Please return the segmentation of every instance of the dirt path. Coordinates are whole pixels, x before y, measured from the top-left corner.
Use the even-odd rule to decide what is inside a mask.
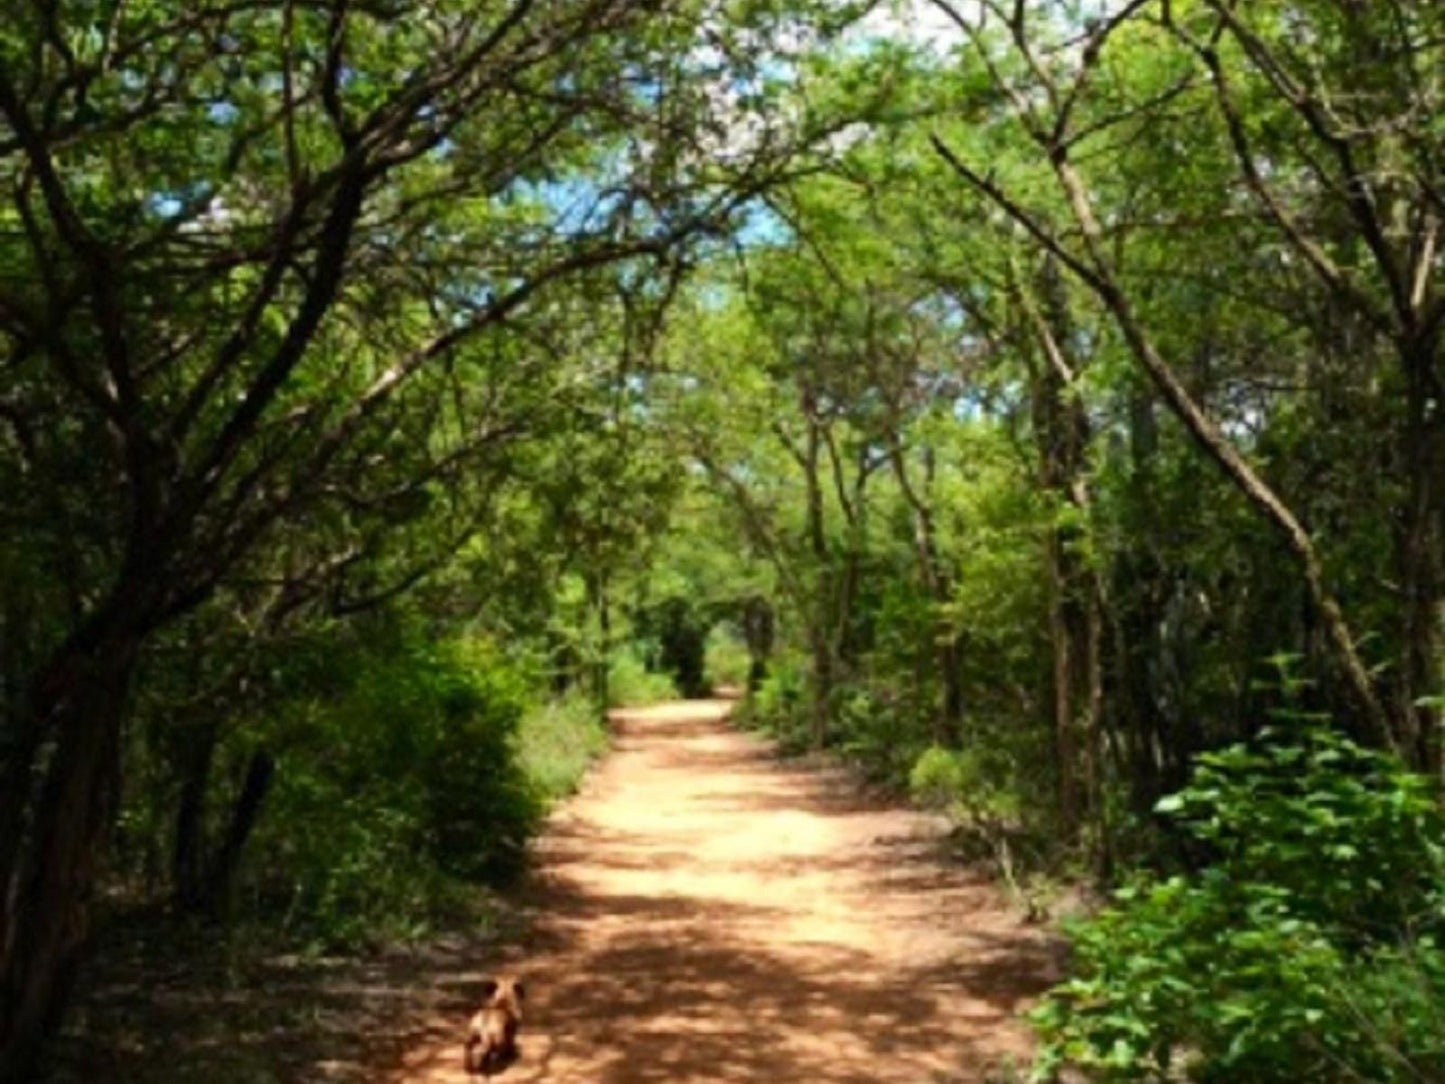
[[[1025,1033],[1012,1016],[1053,977],[1053,947],[1042,934],[1020,926],[990,885],[934,861],[932,843],[942,828],[932,817],[864,803],[841,773],[787,765],[762,740],[727,727],[723,701],[670,704],[620,717],[615,751],[592,775],[582,793],[558,811],[540,849],[532,932],[503,965],[523,972],[530,988],[521,1060],[498,1079],[505,1084],[686,1084],[690,1082],[768,1082],[772,1084],[853,1084],[987,1081],[992,1065],[1027,1052]],[[460,1017],[437,1019],[404,1055],[396,1082],[460,1082]],[[457,1001],[491,970],[483,964],[452,976]]]

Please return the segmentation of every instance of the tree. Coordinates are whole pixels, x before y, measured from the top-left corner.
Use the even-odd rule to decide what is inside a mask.
[[[728,89],[763,85],[759,42],[783,39],[799,12],[755,10],[753,20],[722,26],[707,3],[539,2],[432,7],[270,0],[259,5],[142,3],[103,12],[85,4],[30,5],[8,25],[0,42],[0,174],[9,193],[0,324],[11,381],[3,405],[6,480],[15,481],[11,547],[36,582],[3,617],[6,634],[25,638],[7,672],[0,818],[0,1073],[24,1067],[62,998],[85,935],[87,908],[121,780],[121,724],[139,657],[158,631],[204,602],[240,564],[292,524],[404,450],[414,422],[430,417],[449,435],[446,455],[407,460],[421,472],[394,482],[401,493],[496,437],[468,421],[488,390],[459,378],[491,330],[539,308],[551,284],[605,265],[662,259],[690,238],[724,227],[749,196],[775,180],[826,121],[742,123],[755,101]]]
[[[1099,90],[1100,59],[1126,29],[1144,24],[1146,3],[1132,3],[1045,55],[1043,39],[1054,34],[1027,6],[982,5],[1003,30],[1001,38],[941,1],[974,46],[974,54],[990,74],[993,87],[1009,104],[1012,118],[1048,162],[1076,242],[1051,221],[1051,211],[1029,206],[1027,197],[964,163],[944,141],[935,137],[935,148],[962,180],[1001,209],[1091,288],[1109,311],[1136,360],[1203,453],[1214,462],[1287,543],[1328,637],[1335,661],[1377,742],[1420,750],[1416,708],[1388,710],[1377,682],[1371,677],[1316,542],[1284,498],[1241,453],[1160,352],[1140,312],[1089,185],[1076,162],[1083,142],[1162,107],[1193,86],[1192,72],[1173,73],[1170,83],[1152,88],[1152,96],[1132,102],[1114,86]],[[1256,64],[1269,62],[1258,39],[1228,7],[1209,4],[1214,29],[1191,41],[1209,68],[1230,136],[1244,164],[1243,175],[1255,194],[1269,200],[1247,151],[1238,115],[1231,116],[1228,85],[1216,46],[1227,32],[1250,44],[1243,50]],[[1426,243],[1432,254],[1409,263],[1419,287],[1415,299],[1424,309],[1406,308],[1404,339],[1433,360],[1413,366],[1423,372],[1432,369],[1439,346],[1418,338],[1411,321],[1420,321],[1421,333],[1439,321],[1427,287],[1434,245]],[[1333,265],[1314,241],[1302,235],[1277,203],[1269,213],[1288,242],[1327,275]],[[1319,90],[1291,88],[1283,68],[1265,72],[1306,117],[1320,117]],[[1424,14],[1394,24],[1412,61],[1420,46]],[[1363,192],[1363,177],[1349,174],[1350,154],[1340,160],[1346,174],[1330,181],[1336,193]],[[1418,556],[1405,578],[1412,585],[1430,577],[1427,560]],[[1419,441],[1429,419],[1416,408],[1412,441]],[[1355,236],[1368,242],[1372,218],[1358,220]],[[1390,116],[1399,105],[1372,102],[1370,109]],[[1409,650],[1420,650],[1420,629],[1417,621]],[[1432,529],[1421,525],[1411,534],[1421,541]],[[1167,4],[1163,10],[1168,29],[1177,27]],[[1428,200],[1429,185],[1412,185],[1422,199]],[[1314,135],[1328,141],[1333,133],[1316,125]],[[1089,109],[1096,98],[1103,109],[1097,116]],[[1407,669],[1418,674],[1423,663],[1416,659]],[[1418,495],[1425,491],[1414,482],[1406,488]]]

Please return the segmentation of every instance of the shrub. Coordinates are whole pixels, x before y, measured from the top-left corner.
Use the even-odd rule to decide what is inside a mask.
[[[500,882],[520,870],[527,840],[543,814],[542,794],[518,765],[513,746],[524,703],[524,682],[484,641],[455,641],[435,646],[409,639],[378,657],[351,660],[360,670],[334,697],[289,704],[276,724],[276,781],[251,848],[245,886],[256,900],[280,910],[286,926],[327,945],[415,932],[434,914],[455,910],[466,882]]]
[[[985,749],[972,745],[967,748],[954,750],[931,746],[916,758],[908,777],[910,795],[920,804],[946,813],[959,822],[988,821],[1016,821],[1019,817],[1019,802],[1015,788],[1011,787],[1006,765],[999,764],[997,756],[990,757]]]
[[[613,653],[609,666],[608,683],[608,706],[617,707],[642,706],[674,698],[679,695],[671,677],[666,674],[649,671],[644,660],[634,646],[624,645]]]
[[[720,624],[713,627],[707,637],[704,650],[704,681],[712,691],[724,687],[745,688],[748,680],[751,660],[746,644],[733,626]]]
[[[543,801],[517,763],[514,745],[528,694],[524,683],[484,641],[461,641],[427,653],[424,667],[410,667],[416,697],[405,704],[409,715],[397,762],[400,769],[413,768],[425,793],[424,823],[433,858],[441,869],[467,880],[493,883],[509,879],[521,869],[527,843],[543,815]]]
[[[538,792],[548,800],[555,800],[571,793],[591,762],[605,750],[607,743],[606,729],[596,707],[590,698],[575,692],[567,696],[537,705],[527,711],[521,719],[517,747],[519,765]]]
[[[794,744],[806,745],[807,679],[803,664],[796,656],[784,655],[771,660],[766,676],[757,690],[745,701],[740,716],[744,721],[776,735],[785,747]]]
[[[1057,988],[1034,1016],[1045,1043],[1037,1074],[1042,1080],[1068,1061],[1105,1080],[1176,1080],[1181,1064],[1195,1080],[1260,1082],[1415,1081],[1445,1076],[1445,954],[1438,941],[1445,928],[1445,821],[1427,781],[1321,727],[1311,725],[1292,732],[1269,730],[1255,746],[1238,746],[1202,757],[1188,788],[1158,805],[1209,856],[1199,871],[1160,879],[1142,876],[1116,894],[1115,904],[1073,930],[1079,977]]]
[[[838,750],[856,766],[868,780],[900,788],[907,783],[910,771],[926,745],[927,728],[908,717],[908,705],[895,696],[886,695],[862,685],[851,685],[839,691],[834,720]]]

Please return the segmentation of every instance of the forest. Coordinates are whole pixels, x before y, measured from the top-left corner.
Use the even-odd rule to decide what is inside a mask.
[[[955,847],[1041,921],[1065,886],[1085,886],[1096,902],[1068,928],[1070,971],[1033,1009],[1033,1080],[1445,1081],[1445,237],[1445,4],[1414,0],[3,0],[0,30],[0,1080],[30,1080],[83,993],[98,936],[135,913],[274,943],[349,953],[455,926],[521,874],[548,810],[607,748],[606,709],[736,689],[736,720],[797,755],[826,753],[875,786],[951,818]]]

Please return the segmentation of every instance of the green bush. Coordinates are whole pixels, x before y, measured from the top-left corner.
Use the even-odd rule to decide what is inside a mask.
[[[840,753],[854,764],[868,780],[900,788],[907,783],[910,771],[926,746],[927,727],[916,724],[909,716],[907,704],[894,696],[883,695],[863,685],[851,685],[839,691],[834,716],[835,743]]]
[[[410,718],[402,730],[407,736],[398,746],[398,766],[405,770],[409,759],[426,795],[424,823],[433,858],[440,868],[463,879],[491,883],[509,879],[521,869],[527,843],[545,810],[540,797],[516,761],[515,744],[528,693],[525,684],[484,641],[459,641],[428,652],[424,658],[432,673],[412,665],[409,677],[395,684],[413,686],[414,699],[402,702]]]
[[[522,716],[517,743],[518,763],[539,793],[549,800],[555,800],[571,793],[591,762],[605,750],[607,743],[606,729],[595,705],[589,697],[575,692],[570,695],[532,707]]]
[[[766,676],[755,693],[745,701],[740,716],[744,722],[768,731],[778,737],[786,747],[791,744],[807,745],[807,677],[803,662],[794,656],[785,655],[772,659]]]
[[[1009,785],[1006,768],[997,763],[997,756],[989,756],[987,749],[976,746],[955,750],[932,745],[916,758],[908,775],[909,793],[919,805],[938,810],[961,822],[967,822],[985,818],[1016,821],[1021,813],[1017,790]]]
[[[1176,1080],[1181,1069],[1196,1080],[1270,1082],[1416,1081],[1445,1079],[1445,954],[1438,941],[1445,929],[1445,819],[1427,781],[1321,727],[1266,731],[1259,743],[1203,756],[1188,788],[1158,805],[1208,857],[1199,871],[1162,879],[1141,877],[1117,893],[1115,904],[1073,930],[1079,977],[1058,987],[1034,1015],[1045,1044],[1036,1075],[1043,1079],[1070,1062],[1105,1080]]]
[[[732,626],[720,623],[711,629],[706,640],[704,652],[704,676],[706,684],[713,690],[725,687],[741,689],[746,687],[751,661],[746,643]]]
[[[466,882],[501,882],[520,870],[527,841],[545,809],[541,791],[520,767],[513,748],[524,705],[525,682],[487,645],[479,641],[452,641],[437,646],[410,639],[374,657],[352,659],[361,671],[333,697],[292,704],[276,722],[276,781],[252,845],[243,887],[263,906],[280,909],[287,927],[328,944],[413,932],[434,914],[454,910]]]
[[[671,677],[666,674],[649,671],[639,651],[631,645],[623,645],[612,654],[608,676],[608,699],[610,707],[626,707],[643,706],[678,697],[678,692]]]

